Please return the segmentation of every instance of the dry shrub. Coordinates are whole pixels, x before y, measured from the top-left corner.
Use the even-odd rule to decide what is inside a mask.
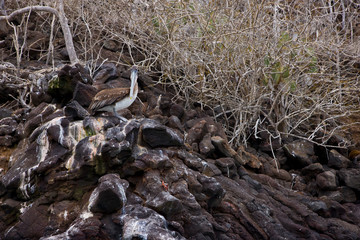
[[[162,72],[159,84],[170,85],[177,91],[174,100],[183,100],[189,108],[194,102],[206,109],[211,109],[216,119],[225,125],[231,144],[235,146],[246,143],[251,135],[257,137],[264,131],[271,140],[292,136],[313,141],[315,137],[328,133],[319,143],[325,144],[328,137],[338,130],[343,131],[345,126],[338,119],[358,111],[360,38],[359,20],[360,6],[353,1],[244,1],[200,1],[196,0],[178,1],[163,0],[153,1],[138,0],[80,1],[66,0],[67,12],[78,48],[80,57],[94,67],[102,61],[100,51],[109,40],[118,44],[119,51],[133,57],[124,63],[143,65],[144,69]],[[118,63],[122,63],[125,59],[120,56]],[[39,4],[39,0],[26,4]],[[56,4],[53,0],[46,4]]]

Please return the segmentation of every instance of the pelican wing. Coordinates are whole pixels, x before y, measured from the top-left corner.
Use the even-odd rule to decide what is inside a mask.
[[[88,109],[94,112],[100,109],[105,106],[111,105],[123,99],[128,96],[130,92],[130,88],[115,88],[111,89],[105,89],[96,94],[91,103]]]

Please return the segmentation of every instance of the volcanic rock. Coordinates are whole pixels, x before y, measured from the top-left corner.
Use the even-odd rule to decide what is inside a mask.
[[[73,93],[72,101],[75,101],[79,103],[79,105],[84,106],[82,107],[87,108],[90,104],[93,98],[96,94],[97,92],[96,88],[91,85],[82,83],[83,82],[77,82]]]
[[[64,108],[64,112],[65,116],[72,118],[75,120],[78,120],[83,119],[87,116],[89,116],[89,113],[75,100],[67,104]]]
[[[331,171],[326,171],[321,173],[316,176],[316,182],[318,186],[322,189],[328,190],[332,190],[336,189],[337,185],[336,180],[336,175]]]
[[[124,239],[132,239],[136,238],[145,239],[174,240],[181,240],[185,238],[175,232],[169,230],[166,222],[165,218],[152,209],[139,205],[127,205],[124,210],[125,214],[123,215],[118,214],[113,217],[113,221],[119,225],[123,227],[122,235]]]
[[[211,137],[212,144],[216,147],[215,148],[225,156],[229,157],[233,157],[236,161],[236,164],[245,165],[246,163],[246,161],[242,158],[239,155],[235,150],[233,150],[226,140],[222,138],[219,136],[213,136],[215,137]]]
[[[339,153],[334,149],[333,149],[329,151],[329,153],[328,166],[337,169],[346,168],[351,165],[351,161]]]
[[[184,113],[184,108],[179,104],[173,104],[170,109],[170,115],[172,115],[178,117],[180,119],[181,119]]]
[[[127,181],[120,179],[119,175],[113,174],[109,174],[102,176],[99,180],[99,184],[92,193],[90,197],[90,203],[89,208],[92,213],[98,212],[105,213],[110,213],[115,212],[125,206],[126,202],[126,196],[125,192],[128,186],[129,185]]]
[[[145,120],[142,124],[140,128],[140,130],[142,133],[142,139],[149,145],[154,148],[156,147],[165,146],[181,146],[183,143],[183,137],[181,136],[175,131],[152,120]]]
[[[200,153],[206,156],[209,156],[214,152],[215,148],[212,143],[211,140],[211,134],[209,133],[207,133],[200,142],[199,145],[199,149]]]
[[[289,165],[290,165],[296,168],[303,167],[305,167],[311,164],[316,162],[316,159],[313,144],[307,141],[303,140],[298,140],[291,143],[284,145],[284,149],[286,154],[290,159]]]
[[[175,116],[173,116],[173,115],[169,117],[167,126],[171,128],[178,129],[176,130],[184,131],[184,129],[179,118]]]
[[[360,191],[360,169],[341,169],[339,172],[339,177],[342,182],[344,182],[345,185],[358,191]]]

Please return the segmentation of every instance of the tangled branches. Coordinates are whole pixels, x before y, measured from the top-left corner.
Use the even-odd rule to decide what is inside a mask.
[[[360,6],[352,1],[316,1],[309,4],[302,1],[202,1],[133,1],[89,1],[83,2],[67,0],[64,8],[82,48],[81,59],[94,60],[96,56],[93,46],[105,47],[106,42],[111,41],[117,44],[118,51],[134,57],[128,61],[135,61],[153,71],[161,72],[160,84],[169,85],[177,90],[173,100],[182,100],[189,106],[197,102],[205,109],[210,109],[218,121],[224,124],[231,142],[235,146],[246,143],[251,136],[258,136],[262,132],[267,133],[272,140],[290,136],[311,140],[327,131],[328,135],[345,128],[339,119],[358,111],[359,99],[359,37],[360,31],[357,26],[359,19]],[[326,144],[325,137],[320,143]]]

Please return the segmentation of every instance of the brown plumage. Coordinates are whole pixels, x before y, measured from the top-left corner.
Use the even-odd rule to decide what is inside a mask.
[[[115,88],[111,89],[107,89],[103,90],[96,94],[91,103],[89,107],[89,110],[93,113],[106,106],[112,105],[124,98],[130,93],[130,89],[128,88]]]

